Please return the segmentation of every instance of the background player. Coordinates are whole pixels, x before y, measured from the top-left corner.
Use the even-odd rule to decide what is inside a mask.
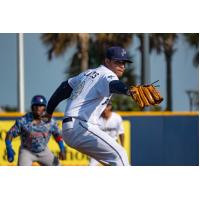
[[[103,112],[113,93],[129,95],[129,89],[118,79],[123,75],[125,68],[125,64],[128,62],[132,62],[128,59],[127,52],[122,47],[110,47],[107,51],[104,65],[100,65],[98,68],[90,69],[85,72],[83,72],[76,76],[71,78],[67,81],[65,81],[59,86],[50,99],[47,106],[47,113],[43,116],[50,119],[53,112],[56,107],[62,100],[67,99],[65,113],[65,117],[63,121],[62,132],[63,130],[63,138],[69,146],[89,156],[94,158],[104,165],[119,166],[125,166],[129,165],[128,158],[125,149],[114,140],[107,134],[100,129],[98,125],[98,121],[102,112]]]
[[[111,137],[115,140],[118,141],[119,138],[119,140],[121,145],[124,147],[124,132],[123,123],[122,119],[120,115],[114,112],[112,112],[112,104],[109,102],[102,114],[99,120],[100,129],[105,132]],[[96,159],[91,158],[89,165],[92,166],[96,166],[98,165],[98,161],[94,160]]]
[[[7,133],[5,143],[6,141],[7,156],[9,162],[13,162],[14,158],[14,153],[11,142],[14,137],[20,136],[21,140],[21,145],[19,151],[18,166],[30,166],[33,162],[37,162],[42,165],[59,165],[59,161],[57,157],[55,157],[53,153],[48,149],[47,144],[52,133],[60,148],[60,152],[59,156],[61,160],[66,159],[66,153],[63,141],[61,135],[61,133],[54,119],[46,123],[41,120],[41,117],[45,111],[47,102],[44,96],[40,95],[37,95],[32,98],[31,104],[31,108],[32,112],[27,113],[22,117],[16,120],[16,122],[13,126]]]

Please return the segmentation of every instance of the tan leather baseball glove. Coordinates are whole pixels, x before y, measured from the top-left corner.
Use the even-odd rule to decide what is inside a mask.
[[[129,88],[129,92],[132,98],[138,105],[142,110],[145,106],[156,105],[160,104],[163,100],[163,98],[160,94],[160,93],[156,87],[156,86],[152,85],[157,82],[159,81],[157,81],[153,83],[148,85],[142,85],[132,86]]]

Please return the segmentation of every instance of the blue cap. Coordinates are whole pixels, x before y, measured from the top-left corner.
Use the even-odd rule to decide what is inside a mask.
[[[114,60],[123,61],[130,63],[133,63],[131,62],[133,61],[129,60],[126,50],[118,46],[114,46],[109,48],[108,47],[106,54],[106,58]]]
[[[36,105],[42,105],[46,106],[47,104],[46,98],[42,95],[37,95],[33,96],[33,97],[31,101],[31,106]]]

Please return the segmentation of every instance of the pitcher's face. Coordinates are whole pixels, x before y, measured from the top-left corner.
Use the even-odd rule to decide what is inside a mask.
[[[125,61],[121,61],[115,60],[106,59],[105,62],[107,67],[112,71],[119,77],[121,77],[123,74],[125,70],[125,66],[126,62]]]

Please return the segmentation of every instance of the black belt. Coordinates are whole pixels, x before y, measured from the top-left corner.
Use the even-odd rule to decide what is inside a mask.
[[[63,123],[72,121],[72,117],[66,117],[68,118],[63,119]]]

